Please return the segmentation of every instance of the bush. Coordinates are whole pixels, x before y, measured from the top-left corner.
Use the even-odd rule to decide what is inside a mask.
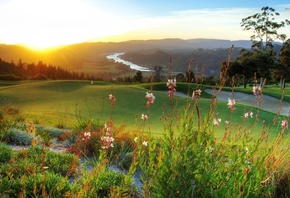
[[[20,191],[21,193],[21,188],[22,186],[20,178],[14,179],[12,179],[8,177],[0,177],[0,197],[2,198],[15,197],[19,197]]]
[[[35,172],[41,172],[44,166],[49,172],[53,172],[59,174],[63,176],[71,176],[79,165],[79,158],[76,156],[72,154],[68,154],[56,153],[40,147],[31,147],[18,153],[15,157],[16,163],[14,164],[18,164],[14,169],[11,165],[11,167],[7,167],[12,169],[13,170],[18,169],[17,171],[22,173],[23,174],[27,173],[29,170],[33,170]]]
[[[49,170],[59,174],[63,176],[70,176],[74,173],[75,169],[79,166],[79,159],[76,155],[65,153],[55,153],[51,151],[50,151],[46,153],[44,164],[45,163]]]
[[[24,194],[28,197],[68,197],[68,196],[72,189],[72,187],[68,179],[62,177],[58,174],[48,172],[45,174],[38,173],[34,175],[29,175],[25,181],[24,186]]]
[[[0,165],[4,163],[6,163],[11,159],[12,155],[12,150],[8,145],[1,143],[0,144]]]
[[[106,168],[102,170],[101,171],[99,168],[95,168],[89,175],[86,175],[81,186],[82,190],[78,191],[81,193],[80,197],[110,197],[110,191],[114,189],[123,185],[125,177],[123,173],[114,171]]]
[[[44,126],[43,129],[43,130],[47,132],[50,136],[55,137],[59,139],[61,135],[65,133],[66,132],[68,131],[66,130],[57,128],[48,126]]]
[[[48,172],[43,174],[39,173],[28,175],[24,175],[19,178],[11,179],[9,177],[5,177],[1,178],[0,187],[0,196],[4,198],[5,197],[70,197],[73,186],[69,182],[69,180],[54,173]]]
[[[26,131],[20,129],[14,128],[10,128],[9,130],[8,128],[7,134],[6,136],[8,140],[14,144],[27,145],[31,145],[33,140],[35,137],[35,135],[31,133],[27,133]]]

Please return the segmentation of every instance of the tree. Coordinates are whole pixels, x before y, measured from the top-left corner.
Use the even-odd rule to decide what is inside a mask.
[[[143,76],[141,71],[137,71],[135,76],[134,77],[134,81],[142,83],[143,81]]]
[[[250,78],[254,76],[253,75],[254,71],[252,70],[254,67],[254,62],[252,59],[252,53],[254,52],[245,51],[247,52],[242,52],[240,56],[235,59],[230,65],[228,72],[229,77],[230,76],[234,76],[237,75],[242,76],[244,88],[246,88],[247,83]]]
[[[274,48],[273,47],[272,42],[277,39],[283,41],[287,38],[285,34],[278,34],[278,29],[290,24],[289,20],[278,22],[275,21],[275,17],[280,15],[280,14],[270,7],[262,7],[261,9],[262,13],[257,13],[251,16],[242,19],[241,26],[245,31],[251,31],[255,33],[251,36],[252,46],[253,50],[255,48],[262,50],[266,50]]]
[[[251,45],[252,50],[241,50],[240,56],[235,59],[231,64],[231,68],[229,70],[228,75],[239,75],[243,76],[244,89],[249,79],[251,79],[255,74],[259,79],[260,77],[267,78],[269,81],[273,75],[271,73],[275,68],[277,62],[273,48],[273,42],[278,39],[282,41],[286,39],[286,34],[279,34],[278,30],[286,25],[290,24],[288,20],[277,22],[275,21],[275,17],[281,15],[270,7],[264,7],[261,9],[262,13],[257,13],[253,15],[242,19],[241,26],[245,31],[252,31],[254,34],[251,36],[252,46]]]
[[[290,80],[290,75],[289,77],[290,69],[290,39],[289,39],[285,42],[284,42],[280,50],[279,59],[279,60],[276,67],[274,71],[276,80],[285,79],[286,82],[289,82]]]

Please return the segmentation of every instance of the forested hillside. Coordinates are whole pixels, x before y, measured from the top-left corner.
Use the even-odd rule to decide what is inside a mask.
[[[135,63],[136,64],[144,66],[151,68],[154,68],[154,66],[162,66],[163,70],[167,70],[169,66],[170,57],[171,59],[172,71],[177,72],[181,72],[185,73],[188,69],[189,61],[191,60],[191,70],[195,70],[196,67],[200,69],[204,68],[204,75],[211,75],[215,76],[219,75],[220,70],[222,62],[227,60],[228,55],[229,51],[229,48],[220,48],[216,49],[207,49],[185,50],[162,50],[158,49],[142,50],[134,51],[125,53],[122,57],[124,59]],[[233,48],[232,54],[231,58],[234,59],[238,54],[241,48]]]
[[[0,45],[0,58],[4,61],[17,64],[20,60],[24,63],[37,65],[40,62],[62,68],[67,71],[92,76],[99,78],[106,79],[131,76],[137,72],[120,63],[115,63],[111,60],[106,59],[106,55],[119,52],[124,52],[123,59],[143,66],[152,68],[161,66],[165,71],[169,64],[169,59],[171,56],[172,64],[172,72],[183,72],[187,71],[189,60],[192,60],[192,67],[196,66],[200,67],[204,66],[204,75],[219,75],[221,63],[227,59],[229,48],[234,45],[232,56],[231,58],[234,59],[242,48],[246,48],[250,46],[251,41],[237,41],[210,39],[192,39],[188,40],[176,39],[163,39],[161,40],[141,40],[121,42],[117,43],[113,42],[82,43],[64,46],[54,49],[47,50],[41,52],[32,50],[21,46],[11,45]]]

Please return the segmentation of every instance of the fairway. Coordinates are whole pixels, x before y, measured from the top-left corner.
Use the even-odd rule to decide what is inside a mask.
[[[44,125],[55,126],[58,124],[62,124],[72,129],[80,120],[87,120],[92,119],[101,123],[106,123],[112,118],[116,127],[123,126],[129,131],[141,131],[146,132],[150,131],[154,134],[163,134],[164,130],[164,121],[172,121],[174,126],[178,124],[183,115],[183,110],[187,103],[193,104],[195,101],[188,97],[175,97],[172,101],[168,100],[166,83],[164,83],[164,90],[154,91],[154,83],[153,86],[153,93],[156,98],[154,103],[147,109],[145,95],[148,90],[138,85],[130,84],[131,85],[109,83],[105,82],[95,82],[92,85],[90,81],[38,81],[34,82],[24,82],[17,84],[2,83],[0,87],[0,102],[2,106],[10,105],[19,109],[21,113],[25,116],[26,122],[32,121]],[[226,125],[225,121],[230,121],[236,131],[240,126],[244,127],[246,131],[253,131],[258,138],[263,126],[271,130],[270,135],[276,135],[281,129],[281,120],[286,118],[282,116],[276,117],[276,114],[257,109],[247,105],[237,104],[235,112],[231,112],[227,107],[227,101],[218,101],[218,105],[214,112],[214,116],[221,119],[220,125],[216,129],[216,137],[221,138]],[[201,98],[197,105],[201,113],[201,121],[205,118],[210,108],[211,103],[211,99]],[[109,94],[113,94],[116,98],[116,103],[113,108],[109,99]],[[243,118],[244,114],[249,111],[253,111],[253,118]],[[144,122],[141,118],[142,113],[148,115],[149,119]],[[213,127],[211,119],[207,127]],[[197,115],[192,119],[195,119],[196,125],[198,120]],[[275,117],[277,121],[273,123]],[[195,109],[192,110],[196,113]]]

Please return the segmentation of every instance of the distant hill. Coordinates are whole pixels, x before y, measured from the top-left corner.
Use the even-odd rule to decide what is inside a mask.
[[[181,53],[192,53],[198,49],[208,49],[213,52],[217,49],[227,49],[234,45],[236,49],[245,48],[250,48],[251,44],[251,41],[244,40],[236,41],[213,39],[191,39],[187,40],[179,39],[162,39],[160,40],[134,40],[123,42],[105,42],[85,43],[81,43],[63,46],[53,50],[47,51],[44,53],[31,50],[21,46],[0,44],[0,58],[5,61],[17,63],[20,59],[24,62],[31,63],[36,63],[41,61],[47,64],[51,64],[55,66],[60,66],[69,70],[76,70],[81,71],[87,64],[99,66],[95,62],[100,62],[104,55],[107,54],[119,52],[131,52],[141,50],[154,50],[169,51],[173,51]],[[212,63],[216,61],[216,64],[220,65],[220,58],[224,59],[227,54],[219,58],[212,54],[212,57],[206,56],[208,57],[203,56],[199,62],[201,64],[205,63],[208,58],[212,59]],[[148,64],[160,64],[160,59],[154,63],[148,59]],[[176,63],[180,65],[184,63]],[[143,64],[146,64],[143,59]],[[186,62],[189,60],[183,60]]]

